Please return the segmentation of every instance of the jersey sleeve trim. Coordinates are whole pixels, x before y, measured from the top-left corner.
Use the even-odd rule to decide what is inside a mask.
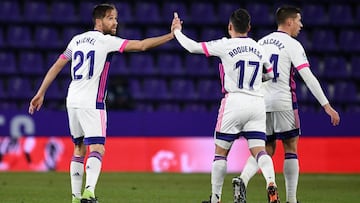
[[[59,57],[59,58],[67,60],[68,59],[65,54],[61,54]]]
[[[207,57],[211,56],[210,55],[205,42],[201,42],[201,45],[204,52],[206,56]]]
[[[298,71],[304,68],[309,67],[310,67],[309,63],[305,63],[303,64],[296,67],[296,68]]]
[[[123,53],[125,48],[129,41],[130,40],[125,40],[122,44],[119,50],[120,53]]]

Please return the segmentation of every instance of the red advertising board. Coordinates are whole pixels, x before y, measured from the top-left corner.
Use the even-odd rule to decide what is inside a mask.
[[[208,137],[108,137],[106,145],[106,151],[103,161],[103,171],[131,171],[154,172],[179,172],[184,173],[203,172],[210,173],[214,147],[213,139]],[[73,149],[71,139],[67,137],[23,137],[18,140],[10,140],[5,137],[0,137],[2,156],[2,160],[0,163],[0,170],[5,171],[45,171],[49,170],[64,171],[68,171]],[[360,137],[304,137],[300,139],[299,148],[300,169],[302,173],[360,173],[360,159],[354,159],[352,155],[356,154],[357,149],[360,144]],[[228,172],[240,172],[242,169],[249,155],[246,140],[240,139],[235,143],[231,152],[228,158]],[[274,163],[276,172],[281,172],[283,165],[283,149],[279,141],[277,151],[274,157]]]

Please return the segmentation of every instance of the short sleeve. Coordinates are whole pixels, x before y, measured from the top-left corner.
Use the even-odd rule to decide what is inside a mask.
[[[105,38],[107,46],[108,46],[109,52],[114,52],[116,51],[123,52],[125,48],[128,41],[127,39],[123,39],[119,37],[108,35],[106,35]]]

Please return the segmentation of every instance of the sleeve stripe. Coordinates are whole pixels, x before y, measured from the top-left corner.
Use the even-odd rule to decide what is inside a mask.
[[[201,42],[201,45],[204,52],[206,56],[207,57],[211,56],[210,55],[205,43],[206,42]]]
[[[296,67],[297,70],[300,70],[307,67],[310,67],[309,63],[305,63]]]
[[[122,44],[119,50],[120,53],[123,53],[124,50],[129,41],[130,40],[125,40]]]

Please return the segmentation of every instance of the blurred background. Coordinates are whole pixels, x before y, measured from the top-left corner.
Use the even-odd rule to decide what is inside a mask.
[[[49,67],[62,52],[73,35],[92,29],[91,12],[94,5],[104,1],[40,1],[2,0],[0,4],[0,100],[0,109],[26,109],[30,98],[35,92]],[[202,55],[189,54],[174,40],[169,43],[145,53],[127,53],[114,55],[111,70],[108,97],[108,108],[114,110],[147,111],[216,111],[221,94],[217,66],[219,61],[215,58],[208,59]],[[360,112],[359,95],[359,84],[355,82],[360,78],[360,69],[358,65],[360,61],[360,3],[355,0],[339,0],[323,1],[291,1],[293,5],[299,6],[302,10],[304,28],[298,38],[306,49],[313,71],[320,81],[331,103],[340,111]],[[252,29],[249,35],[257,40],[264,35],[276,29],[274,15],[276,8],[280,5],[279,1],[245,1],[130,1],[124,0],[115,2],[119,15],[118,35],[123,38],[132,39],[141,39],[167,33],[169,29],[173,12],[177,11],[184,22],[184,33],[198,41],[205,41],[226,36],[228,18],[232,11],[239,7],[247,8],[252,16]],[[70,75],[66,67],[48,92],[45,108],[57,110],[64,109],[64,100]],[[297,92],[300,108],[304,111],[322,111],[320,106],[302,82],[298,82]]]
[[[107,1],[115,4],[118,10],[118,36],[127,39],[141,39],[168,33],[174,11],[178,12],[183,22],[183,32],[197,41],[206,41],[225,37],[230,13],[240,7],[247,9],[252,17],[252,29],[249,35],[256,40],[276,29],[274,15],[277,7],[285,2],[302,8],[303,29],[297,39],[303,44],[309,59],[312,71],[319,80],[330,102],[344,119],[340,128],[332,128],[322,108],[297,75],[297,94],[305,136],[349,136],[357,138],[360,134],[352,123],[358,123],[360,112],[360,83],[356,82],[360,80],[360,2],[356,0],[280,1],[259,0],[225,1],[211,0],[201,1],[178,0],[162,1],[158,0],[148,1],[121,0],[123,1]],[[217,58],[207,58],[203,55],[190,54],[180,47],[175,39],[166,44],[143,53],[118,53],[113,57],[108,85],[109,136],[170,136],[197,136],[211,138],[221,97]],[[105,1],[65,0],[61,1],[43,0],[1,0],[0,5],[0,110],[0,142],[7,137],[15,138],[27,136],[68,136],[68,130],[65,109],[65,98],[70,78],[69,67],[65,68],[51,86],[46,96],[46,100],[39,116],[30,117],[26,112],[30,100],[37,90],[48,69],[62,52],[73,35],[92,29],[91,13],[94,6]],[[6,154],[8,150],[5,144],[1,154]],[[54,119],[53,124],[45,123],[50,118]],[[182,114],[180,117],[167,119]]]

